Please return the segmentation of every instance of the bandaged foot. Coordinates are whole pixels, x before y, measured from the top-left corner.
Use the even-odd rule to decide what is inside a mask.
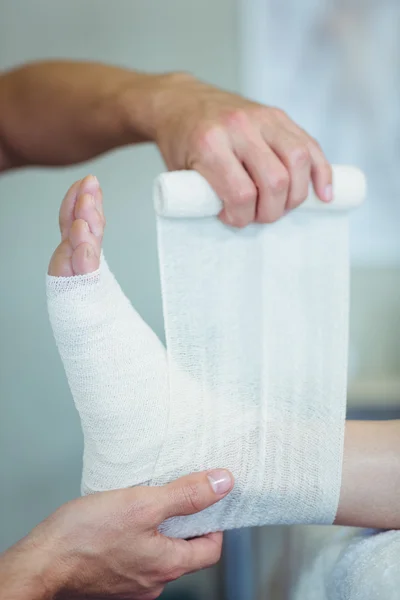
[[[74,400],[81,418],[84,440],[82,490],[83,494],[150,483],[166,433],[168,414],[168,391],[166,353],[162,344],[133,308],[110,271],[101,251],[104,222],[101,191],[96,178],[88,177],[71,187],[64,199],[60,211],[60,224],[62,241],[51,258],[47,280],[48,309],[52,326]]]
[[[204,314],[204,332],[191,329],[191,334],[202,341],[202,347],[193,348],[190,357],[184,351],[177,362],[169,360],[162,344],[136,312],[112,275],[101,253],[101,243],[104,225],[101,192],[95,178],[87,178],[71,188],[63,202],[60,214],[62,241],[51,260],[47,282],[48,305],[51,323],[75,403],[81,417],[84,439],[82,490],[84,494],[136,485],[160,485],[187,473],[206,469],[228,468],[235,476],[235,487],[228,497],[199,514],[171,519],[163,525],[163,531],[172,536],[191,537],[213,531],[246,526],[280,523],[333,523],[339,498],[344,407],[334,408],[336,386],[328,378],[329,365],[319,357],[328,341],[320,327],[330,313],[330,299],[314,317],[316,351],[308,362],[287,347],[288,361],[295,360],[288,371],[281,367],[273,355],[268,355],[275,376],[270,384],[271,398],[266,400],[264,388],[260,394],[259,374],[264,366],[252,358],[236,364],[245,369],[246,381],[254,382],[254,395],[247,385],[242,390],[239,373],[224,371],[225,363],[219,355],[214,333],[207,328],[207,306],[202,307]],[[231,302],[243,317],[246,336],[243,349],[250,346],[255,324],[249,316],[259,300],[256,296],[252,307],[244,306],[240,282],[229,282],[237,291]],[[227,382],[222,395],[202,385],[202,374],[192,361],[197,356],[208,373]],[[175,291],[182,303],[182,322],[190,325],[191,297],[197,290],[189,289],[186,303],[184,287]],[[174,318],[164,305],[168,321],[167,333],[173,331],[175,343],[179,337],[180,313]],[[318,389],[319,383],[328,382],[328,390],[319,390],[322,400],[307,399],[307,385],[311,381],[310,389]],[[242,329],[225,331],[228,338],[236,348]],[[289,324],[285,321],[275,322],[271,312],[271,327],[275,334]],[[300,277],[296,256],[291,273],[284,273],[283,277]],[[293,298],[286,298],[288,311],[300,309]],[[296,382],[285,389],[285,372]],[[345,386],[345,372],[338,376],[340,390]],[[337,325],[341,330],[347,318],[343,313]],[[296,372],[304,365],[308,368],[297,379]],[[321,266],[317,260],[313,268],[319,269],[326,283]],[[245,240],[241,251],[248,254]],[[304,302],[311,300],[308,289]],[[216,299],[215,288],[209,298]],[[207,347],[207,337],[214,342]]]

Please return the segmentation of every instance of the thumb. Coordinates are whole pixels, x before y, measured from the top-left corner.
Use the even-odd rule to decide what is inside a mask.
[[[193,514],[201,511],[212,505],[226,496],[233,489],[234,481],[232,474],[227,470],[221,469],[204,472],[196,473],[182,477],[166,485],[162,489],[162,501],[163,509],[162,520],[175,516],[181,516]]]

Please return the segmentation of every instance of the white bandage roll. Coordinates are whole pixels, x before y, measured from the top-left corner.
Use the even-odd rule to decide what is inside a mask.
[[[161,217],[168,218],[195,218],[215,216],[219,214],[222,208],[222,203],[208,182],[196,171],[178,171],[162,174],[156,179],[154,190],[154,202],[156,213]],[[366,180],[362,171],[356,167],[344,165],[334,165],[332,169],[333,173],[333,202],[325,203],[318,199],[312,186],[310,186],[308,199],[296,210],[314,210],[345,211],[360,207],[366,195]]]
[[[364,175],[357,168],[335,166],[333,183],[334,201],[329,204],[322,203],[311,193],[304,206],[271,225],[253,224],[241,230],[226,226],[216,218],[223,206],[206,181],[196,172],[163,173],[156,182],[154,202],[157,214],[159,254],[170,381],[169,431],[155,471],[153,483],[160,484],[194,470],[218,467],[230,468],[237,480],[233,492],[203,515],[173,520],[165,530],[181,537],[202,530],[201,519],[206,519],[209,531],[220,529],[269,523],[332,523],[336,514],[340,490],[346,401],[349,299],[348,210],[362,204],[366,189]]]

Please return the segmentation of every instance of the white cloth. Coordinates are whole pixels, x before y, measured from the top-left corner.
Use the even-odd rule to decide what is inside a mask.
[[[229,468],[235,476],[235,487],[228,497],[200,514],[168,521],[162,529],[172,536],[189,537],[217,530],[270,523],[331,523],[335,517],[340,489],[346,390],[348,297],[348,236],[346,212],[334,208],[344,203],[358,204],[363,195],[362,176],[346,171],[343,196],[343,178],[335,177],[334,190],[337,199],[331,208],[315,211],[300,210],[269,226],[252,225],[241,231],[229,229],[217,220],[218,203],[210,187],[194,172],[173,173],[163,176],[156,187],[160,261],[168,357],[159,341],[133,309],[104,262],[95,274],[68,278],[48,277],[48,303],[51,322],[83,427],[85,443],[82,491],[86,493],[138,484],[159,485],[193,471],[219,467]],[[198,218],[170,218],[165,208],[176,206],[181,216],[188,208]],[[201,219],[205,207],[214,206],[211,216]]]
[[[348,209],[361,203],[365,190],[364,176],[356,169],[337,167],[334,171],[335,202],[329,206],[315,199],[312,193],[304,206],[271,225],[251,225],[243,230],[231,229],[216,218],[222,205],[205,180],[196,172],[167,173],[161,176],[156,183],[155,203],[158,216],[159,255],[170,378],[171,399],[168,434],[154,476],[156,483],[163,483],[192,470],[222,466],[230,468],[236,479],[235,488],[227,498],[207,511],[211,529],[278,523],[333,523],[340,493],[347,379],[348,320],[349,301]],[[204,515],[194,515],[174,525],[184,537],[192,528],[197,532]]]
[[[144,323],[122,291],[102,256],[100,269],[91,274],[71,277],[47,277],[47,295],[49,315],[59,352],[62,359],[70,387],[81,421],[84,437],[82,488],[83,494],[149,483],[165,434],[168,411],[168,375],[165,349],[151,329]]]
[[[364,536],[360,535],[355,538],[341,555],[333,571],[327,586],[329,600],[376,600],[380,599],[389,600],[397,600],[400,596],[400,571],[399,567],[400,547],[400,532],[396,531],[386,532],[367,532]]]
[[[291,549],[298,557],[299,567],[292,583],[290,595],[290,600],[396,600],[400,597],[400,572],[399,567],[400,545],[400,531],[383,532],[342,527],[326,530],[320,528],[316,531],[306,527],[299,527],[294,536],[296,539]]]

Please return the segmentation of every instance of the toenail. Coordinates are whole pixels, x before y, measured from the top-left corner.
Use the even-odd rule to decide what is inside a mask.
[[[95,194],[99,187],[99,183],[97,177],[93,176],[94,175],[89,175],[83,185],[83,191],[89,193],[93,195]]]
[[[88,181],[88,183],[91,189],[97,190],[98,186],[99,188],[99,183],[97,177],[93,175],[90,175]]]

